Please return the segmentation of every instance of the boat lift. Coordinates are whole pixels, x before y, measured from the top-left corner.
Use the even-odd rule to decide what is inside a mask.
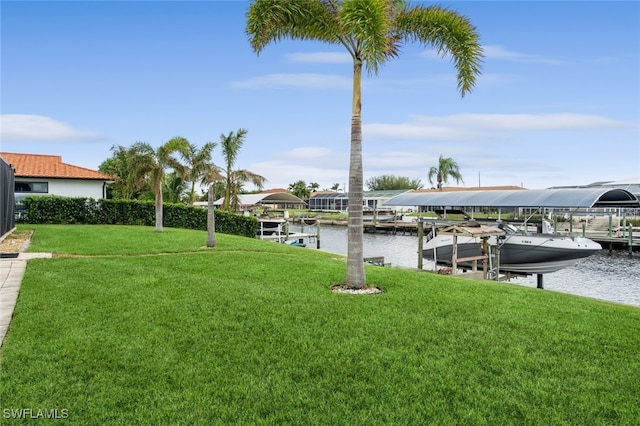
[[[468,222],[462,222],[448,226],[437,232],[440,234],[452,235],[453,239],[451,265],[453,274],[457,274],[458,264],[471,262],[472,274],[478,277],[478,261],[482,261],[482,278],[487,279],[498,280],[500,275],[499,258],[499,245],[491,245],[488,240],[493,236],[499,237],[505,235],[505,231],[497,227],[476,222],[472,221]],[[481,255],[468,257],[459,258],[457,254],[457,236],[467,236],[481,239]],[[419,269],[422,269],[422,245],[423,239],[419,237]],[[419,224],[419,235],[423,229],[424,223],[422,220]],[[437,264],[436,250],[434,247],[434,263]],[[435,233],[435,223],[431,231]]]
[[[450,209],[470,207],[495,207],[500,212],[501,208],[568,209],[621,208],[640,208],[640,200],[632,193],[624,189],[600,187],[589,187],[587,188],[566,188],[531,190],[473,190],[449,192],[409,192],[396,196],[385,202],[383,206],[399,206],[417,208],[421,210],[434,209]],[[424,234],[423,223],[419,222],[418,232],[419,240],[419,253],[418,268],[422,270],[422,242]],[[537,274],[537,288],[543,288],[543,278],[542,274]],[[630,255],[632,248],[632,237],[629,237]]]

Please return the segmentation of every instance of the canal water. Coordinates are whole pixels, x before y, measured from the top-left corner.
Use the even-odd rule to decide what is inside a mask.
[[[604,248],[601,252],[581,260],[577,264],[553,273],[544,274],[544,288],[550,290],[636,306],[640,306],[640,253],[635,252],[630,257],[627,251],[613,251],[611,254]],[[418,240],[416,235],[397,235],[377,233],[364,233],[364,257],[384,257],[384,261],[392,266],[416,268],[418,264]],[[320,226],[320,249],[326,251],[343,255],[347,255],[347,228],[343,226]],[[510,283],[536,288],[536,275],[512,279]],[[435,265],[425,259],[422,269],[433,270]],[[316,232],[316,227],[306,227],[306,232]],[[299,232],[300,228],[294,225],[290,231]]]

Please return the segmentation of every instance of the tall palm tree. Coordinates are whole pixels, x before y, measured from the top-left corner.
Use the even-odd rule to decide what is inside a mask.
[[[132,146],[136,151],[141,153],[140,159],[148,168],[155,196],[155,232],[163,232],[163,200],[162,185],[165,168],[172,168],[180,173],[184,173],[182,164],[173,155],[179,151],[182,155],[186,154],[189,144],[188,140],[182,137],[174,137],[156,149],[154,150],[148,143],[142,142],[137,142]]]
[[[398,56],[404,42],[417,42],[422,45],[434,47],[440,55],[451,57],[457,70],[457,84],[462,96],[471,90],[480,71],[482,52],[475,29],[468,19],[448,9],[436,6],[426,6],[400,0],[256,0],[248,8],[246,29],[252,49],[259,54],[267,44],[286,38],[318,41],[344,46],[353,58],[353,85],[348,200],[348,238],[346,287],[361,288],[366,285],[363,258],[363,237],[362,214],[363,191],[361,97],[361,80],[363,63],[369,74],[377,74],[380,66],[390,59]]]
[[[448,183],[448,178],[451,177],[455,179],[457,184],[461,181],[464,182],[457,163],[453,158],[445,158],[441,154],[438,161],[438,166],[432,166],[429,170],[428,176],[429,182],[433,184],[433,178],[436,178],[438,191],[442,191],[443,183]]]
[[[216,145],[216,142],[210,142],[203,145],[200,149],[194,144],[190,144],[183,158],[184,165],[186,170],[186,178],[190,183],[189,200],[189,204],[193,205],[196,197],[195,192],[195,187],[196,183],[206,180],[205,178],[215,166],[212,162],[212,152]]]
[[[234,170],[236,160],[239,152],[244,142],[248,130],[240,128],[237,132],[231,132],[227,135],[222,134],[220,137],[220,144],[225,164],[225,168],[221,168],[225,183],[225,193],[223,209],[227,211],[239,211],[239,196],[244,184],[250,182],[261,189],[266,181],[264,177],[244,169]]]

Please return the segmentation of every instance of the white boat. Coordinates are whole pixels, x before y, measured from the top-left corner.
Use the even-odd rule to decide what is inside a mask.
[[[601,245],[587,238],[552,233],[547,229],[545,233],[532,233],[520,230],[512,225],[505,223],[501,223],[497,226],[505,231],[505,235],[497,237],[493,236],[488,239],[489,244],[499,248],[499,267],[500,271],[524,274],[543,274],[557,271],[572,265],[602,249]],[[447,234],[439,234],[428,241],[423,248],[423,258],[435,260],[439,263],[451,263],[453,248],[453,235]],[[457,236],[457,258],[481,256],[481,237]],[[469,266],[462,263],[458,264],[462,267]]]

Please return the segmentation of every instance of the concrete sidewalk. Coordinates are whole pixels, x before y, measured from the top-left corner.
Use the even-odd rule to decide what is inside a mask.
[[[13,313],[23,276],[29,259],[40,258],[52,258],[52,253],[19,253],[18,258],[4,258],[0,259],[0,347],[1,347],[5,336],[6,336]]]

